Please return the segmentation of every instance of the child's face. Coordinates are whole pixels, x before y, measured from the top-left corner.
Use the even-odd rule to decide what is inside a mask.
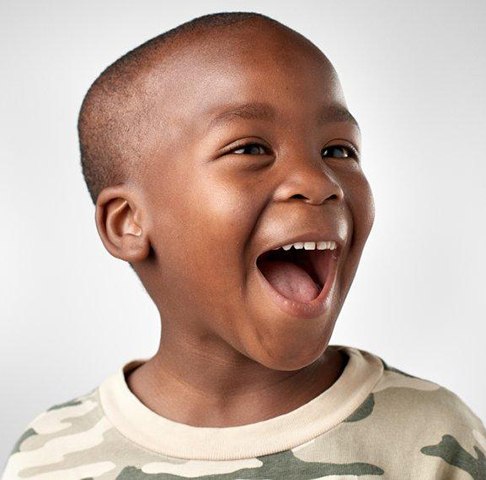
[[[174,62],[170,81],[159,78],[161,95],[154,99],[155,109],[165,113],[154,134],[164,136],[163,141],[151,147],[149,167],[141,185],[146,232],[155,256],[142,270],[144,283],[161,313],[163,334],[186,349],[189,345],[224,357],[239,352],[271,368],[286,370],[301,368],[318,358],[327,346],[336,320],[352,282],[374,218],[372,194],[359,162],[354,157],[343,158],[344,149],[329,146],[360,146],[359,129],[346,115],[347,109],[339,83],[331,67],[308,46],[280,31],[244,27],[221,41],[214,40],[209,48],[184,50]],[[339,245],[335,266],[329,266],[321,311],[310,312],[279,301],[257,266],[257,257],[274,247],[295,242],[299,239],[308,241],[335,240]],[[232,114],[240,105],[250,105]]]

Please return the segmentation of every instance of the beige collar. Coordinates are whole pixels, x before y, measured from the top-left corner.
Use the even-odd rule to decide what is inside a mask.
[[[290,412],[261,422],[231,427],[197,427],[173,421],[159,415],[148,408],[129,390],[125,378],[127,373],[146,361],[146,359],[136,359],[125,364],[115,373],[106,379],[99,387],[99,394],[101,405],[108,419],[125,437],[144,448],[167,456],[197,460],[226,460],[252,458],[290,449],[308,442],[338,425],[355,411],[365,400],[381,377],[383,372],[383,364],[378,357],[368,352],[347,346],[329,345],[329,349],[340,349],[348,355],[349,359],[342,374],[332,386],[309,402]]]

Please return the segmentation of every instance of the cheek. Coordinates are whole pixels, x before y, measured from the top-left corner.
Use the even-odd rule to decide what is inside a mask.
[[[194,213],[193,218],[194,222],[200,225],[202,232],[206,238],[210,238],[217,243],[221,244],[230,242],[239,243],[244,241],[244,236],[251,224],[254,213],[254,206],[251,201],[251,197],[244,190],[225,184],[211,183],[199,191],[199,195],[193,199],[193,205],[197,205],[197,212],[190,206],[190,210]]]
[[[374,222],[375,214],[375,209],[374,200],[371,187],[364,174],[361,172],[354,176],[350,187],[346,193],[353,220],[353,231],[354,243],[358,245],[362,248],[368,237]]]
[[[345,191],[346,203],[350,213],[352,230],[352,236],[350,245],[342,267],[342,273],[338,296],[339,312],[344,302],[355,277],[363,251],[374,221],[374,202],[372,192],[369,184],[364,175],[362,173],[354,175],[352,181],[348,182]]]
[[[249,177],[232,170],[221,168],[209,168],[201,169],[201,178],[193,184],[193,191],[189,192],[192,204],[187,207],[194,212],[193,206],[197,206],[196,215],[192,217],[217,244],[233,242],[239,249],[251,233],[258,211],[259,203],[254,181]]]
[[[191,250],[186,255],[192,259],[191,269],[206,273],[213,289],[226,288],[237,287],[241,281],[242,269],[245,265],[246,246],[254,227],[258,213],[258,203],[250,189],[210,173],[206,170],[192,182],[188,182],[186,191],[180,195],[180,202],[178,208],[180,219],[175,226],[182,244],[191,244]]]

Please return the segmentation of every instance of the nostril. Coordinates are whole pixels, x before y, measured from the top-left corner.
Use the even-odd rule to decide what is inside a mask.
[[[307,201],[308,203],[310,200],[310,198],[301,194],[293,194],[291,198],[299,199],[303,199]],[[330,200],[339,200],[340,196],[341,195],[335,194],[333,194],[324,199],[325,203],[326,202]]]

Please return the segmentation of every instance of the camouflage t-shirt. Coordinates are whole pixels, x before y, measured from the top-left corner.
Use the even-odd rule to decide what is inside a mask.
[[[457,395],[435,383],[409,375],[389,366],[380,358],[368,352],[346,346],[333,345],[327,348],[340,349],[349,357],[343,373],[330,388],[304,405],[288,413],[257,423],[221,428],[197,427],[172,421],[157,414],[145,406],[128,388],[125,375],[147,359],[139,359],[128,362],[91,392],[43,412],[30,423],[15,445],[6,465],[2,480],[87,480],[244,479],[382,479],[486,480],[486,432],[482,422]]]

